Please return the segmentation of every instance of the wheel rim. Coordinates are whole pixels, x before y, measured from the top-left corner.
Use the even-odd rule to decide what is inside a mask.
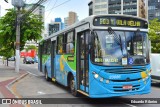
[[[73,90],[74,92],[75,87],[74,86],[74,80],[72,78],[70,86],[72,92]]]

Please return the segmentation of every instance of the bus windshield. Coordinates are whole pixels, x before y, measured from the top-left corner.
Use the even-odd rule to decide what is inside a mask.
[[[112,32],[105,30],[94,30],[93,48],[91,52],[91,58],[92,62],[102,65],[143,65],[149,63],[149,55],[148,42],[147,40],[148,36],[146,32],[128,31],[112,31]],[[126,61],[123,60],[126,59]]]

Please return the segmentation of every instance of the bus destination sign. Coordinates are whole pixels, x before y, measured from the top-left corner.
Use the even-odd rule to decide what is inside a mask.
[[[93,23],[95,27],[96,26],[110,26],[125,27],[133,27],[144,28],[148,28],[148,24],[147,21],[141,20],[136,18],[130,17],[115,16],[113,17],[114,16],[110,17],[108,16],[104,17],[105,16],[101,17],[97,17],[95,18]]]

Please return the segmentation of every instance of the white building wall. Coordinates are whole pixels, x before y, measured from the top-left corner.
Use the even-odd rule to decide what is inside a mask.
[[[93,0],[93,14],[97,15],[100,14],[108,14],[108,0]]]

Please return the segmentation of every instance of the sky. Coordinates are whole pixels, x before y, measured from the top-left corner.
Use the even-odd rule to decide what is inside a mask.
[[[71,11],[76,12],[78,16],[78,19],[81,20],[88,16],[89,13],[88,4],[91,0],[48,0],[43,4],[45,7],[45,23],[48,23],[55,18],[59,17],[63,19],[61,20],[64,21],[64,17],[67,17],[68,16],[68,12]],[[0,0],[1,10],[1,16],[2,16],[6,13],[5,9],[10,8],[12,8],[13,7],[11,3],[11,0],[7,0],[10,2],[8,3],[4,2],[4,0]],[[27,4],[28,3],[34,3],[38,1],[39,0],[25,0]],[[65,4],[62,4],[63,3]],[[61,4],[63,5],[60,5]]]

